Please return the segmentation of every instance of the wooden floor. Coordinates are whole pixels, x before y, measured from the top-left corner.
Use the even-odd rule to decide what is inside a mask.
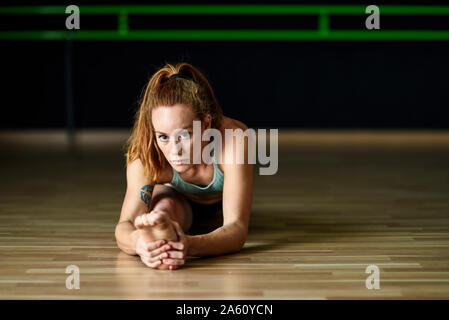
[[[120,147],[128,132],[80,132],[77,138],[77,149],[73,152],[65,151],[64,136],[59,133],[26,132],[20,135],[9,132],[0,133],[0,299],[449,299],[449,132],[355,131],[336,132],[328,131],[280,131],[279,170],[275,176],[255,176],[255,194],[248,241],[241,252],[224,256],[189,260],[183,269],[172,271],[153,270],[144,266],[136,256],[129,256],[119,251],[114,238],[114,228],[118,219],[125,190],[125,169]],[[365,285],[367,266],[374,264],[380,269],[380,290],[368,290]],[[80,290],[66,289],[66,268],[69,264],[80,267]]]

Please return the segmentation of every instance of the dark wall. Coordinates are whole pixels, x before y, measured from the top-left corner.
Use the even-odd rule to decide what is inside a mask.
[[[165,62],[187,61],[201,68],[209,78],[226,115],[237,118],[251,126],[284,127],[412,127],[447,128],[449,124],[447,113],[449,97],[449,42],[406,43],[402,42],[363,42],[353,43],[331,42],[326,43],[308,42],[286,43],[213,43],[93,42],[84,41],[73,44],[74,94],[77,127],[130,127],[140,93],[152,73]],[[55,41],[41,42],[31,41],[25,42],[10,41],[1,43],[3,58],[0,65],[3,86],[1,128],[63,127],[65,123],[64,98],[64,43]]]
[[[209,79],[223,108],[225,115],[241,120],[251,127],[354,128],[370,127],[435,128],[449,128],[449,119],[447,111],[449,96],[449,41],[403,42],[399,41],[341,42],[199,42],[93,41],[75,41],[73,45],[73,81],[75,116],[75,125],[79,128],[104,127],[130,127],[140,94],[152,73],[166,62],[173,63],[187,61],[199,67]],[[64,41],[22,41],[2,40],[1,45],[2,114],[0,128],[63,128],[66,124],[65,105]]]

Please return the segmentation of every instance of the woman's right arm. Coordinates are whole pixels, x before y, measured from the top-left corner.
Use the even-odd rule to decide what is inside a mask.
[[[123,204],[122,206],[120,218],[115,230],[115,235],[117,243],[120,249],[126,253],[132,255],[138,254],[136,251],[136,246],[140,234],[138,229],[134,228],[134,221],[137,216],[149,212],[148,210],[154,185],[155,184],[148,183],[144,176],[144,169],[141,161],[137,159],[128,164],[126,172],[127,182],[127,186]]]

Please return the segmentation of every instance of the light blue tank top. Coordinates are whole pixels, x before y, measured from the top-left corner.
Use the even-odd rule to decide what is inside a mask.
[[[212,161],[214,168],[214,173],[213,180],[207,186],[203,187],[193,184],[184,181],[180,176],[177,171],[172,168],[173,172],[173,177],[170,183],[176,190],[182,193],[193,194],[202,194],[211,193],[222,192],[223,189],[224,175],[216,163],[215,155],[215,151],[213,147],[212,152]]]

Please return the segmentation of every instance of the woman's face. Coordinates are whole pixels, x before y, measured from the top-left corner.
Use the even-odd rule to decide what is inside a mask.
[[[201,138],[204,130],[210,128],[211,124],[211,116],[208,114],[201,124],[201,134],[195,138],[193,135],[193,121],[198,119],[196,118],[192,107],[180,104],[172,106],[159,106],[153,109],[152,114],[152,121],[156,136],[157,143],[167,160],[176,171],[180,172],[184,172],[193,166],[193,143],[200,139],[201,149],[202,151],[203,145]]]

